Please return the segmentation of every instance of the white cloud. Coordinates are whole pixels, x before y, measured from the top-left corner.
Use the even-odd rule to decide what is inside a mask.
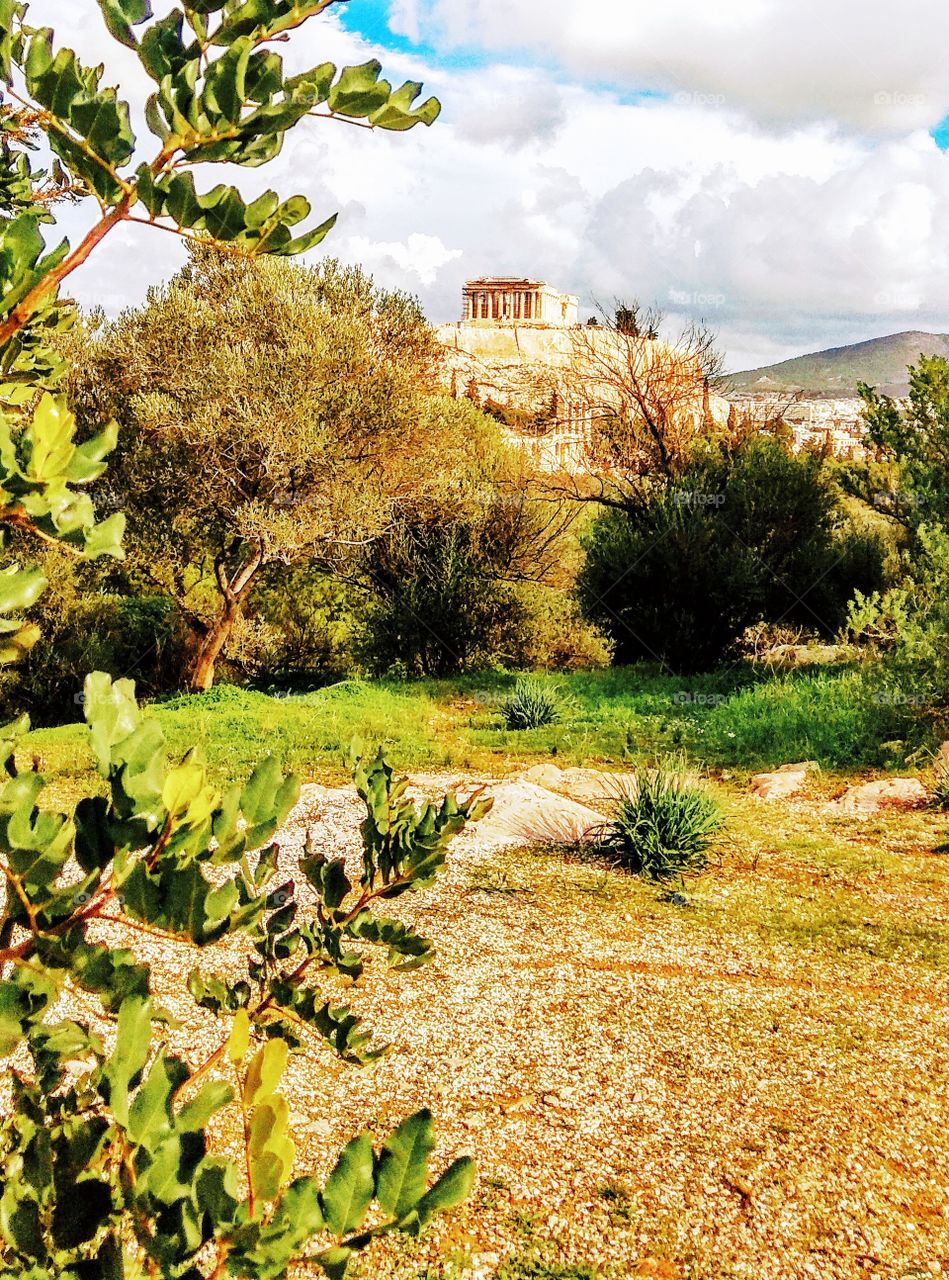
[[[345,253],[347,257],[362,264],[371,272],[375,272],[383,284],[399,284],[413,277],[423,285],[431,286],[435,283],[442,268],[450,262],[462,256],[462,250],[448,249],[438,237],[413,233],[403,242],[375,242],[364,236],[351,236],[345,243]]]
[[[445,102],[444,114],[434,127],[394,136],[309,120],[292,133],[279,160],[259,170],[208,170],[199,181],[237,181],[249,196],[266,187],[307,194],[319,219],[339,209],[341,221],[322,251],[366,264],[386,284],[419,292],[433,320],[457,318],[463,280],[476,274],[528,272],[591,299],[638,296],[685,315],[703,315],[720,330],[733,368],[908,327],[949,330],[949,162],[909,113],[866,105],[868,92],[916,92],[927,76],[949,84],[949,43],[940,37],[948,19],[927,0],[907,0],[900,17],[876,0],[856,12],[850,0],[834,0],[820,16],[810,0],[733,0],[716,8],[690,0],[670,0],[664,7],[600,0],[581,7],[558,0],[453,0],[440,20],[448,33],[560,57],[576,69],[576,79],[506,55],[486,67],[461,71],[426,64],[421,55],[381,49],[347,32],[333,16],[318,20],[282,49],[293,70],[328,56],[342,65],[379,56],[391,78],[420,79]],[[73,279],[79,298],[116,309],[174,270],[182,255],[172,236],[135,230],[116,234]],[[641,88],[646,47],[652,49],[652,75],[693,86],[678,99],[629,99],[580,75],[606,75]],[[67,23],[88,57],[106,49],[93,0],[82,0],[86,22],[70,4]],[[431,0],[402,0],[392,25],[430,33]],[[117,48],[116,66],[141,96],[145,86],[128,53]],[[56,21],[61,4],[36,0],[34,17]],[[78,216],[68,211],[64,221],[74,233]]]
[[[945,73],[945,50],[949,41],[949,9],[942,0],[831,0],[730,0],[714,5],[705,0],[667,0],[659,5],[636,0],[504,0],[416,0],[413,20],[429,41],[448,48],[469,45],[502,52],[516,50],[557,62],[574,75],[608,80],[636,91],[650,90],[718,98],[762,123],[784,126],[828,119],[886,135],[933,124],[949,113],[949,78]]]

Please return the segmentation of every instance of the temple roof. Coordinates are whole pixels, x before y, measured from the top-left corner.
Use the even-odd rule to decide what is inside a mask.
[[[547,282],[523,277],[482,277],[466,282],[465,288],[488,288],[501,287],[514,288],[518,287],[535,289],[548,287]]]

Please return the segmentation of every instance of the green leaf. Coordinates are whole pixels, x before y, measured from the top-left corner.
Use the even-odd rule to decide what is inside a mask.
[[[374,1160],[371,1137],[363,1132],[344,1147],[321,1195],[322,1212],[328,1229],[339,1238],[361,1226],[370,1205],[374,1191]]]
[[[246,1009],[240,1007],[235,1014],[228,1039],[227,1048],[227,1055],[230,1061],[235,1064],[242,1061],[249,1047],[250,1033],[250,1020]]]
[[[272,1095],[275,1091],[286,1067],[289,1053],[287,1044],[279,1039],[270,1039],[258,1052],[251,1061],[245,1078],[244,1095],[245,1106],[249,1108],[257,1105]]]
[[[256,1106],[250,1120],[247,1151],[250,1178],[256,1200],[269,1203],[276,1199],[281,1188],[291,1177],[295,1155],[295,1146],[287,1134],[289,1109],[286,1099],[277,1093]]]
[[[10,1248],[26,1258],[42,1258],[45,1253],[39,1207],[37,1200],[23,1195],[23,1189],[12,1181],[7,1183],[0,1198],[0,1233]]]
[[[8,614],[26,609],[34,605],[47,585],[47,579],[36,569],[21,570],[14,565],[0,569],[0,614]]]
[[[112,1053],[103,1071],[104,1080],[108,1083],[110,1107],[121,1124],[126,1125],[129,1119],[129,1087],[144,1067],[150,1049],[152,1009],[150,999],[135,996],[124,999],[118,1012],[116,1042]]]
[[[242,39],[234,42],[227,51],[211,63],[205,74],[204,104],[213,112],[219,112],[229,123],[236,123],[240,120],[246,100],[246,76],[253,45],[251,39]]]
[[[376,1176],[376,1198],[384,1210],[394,1217],[401,1218],[415,1205],[425,1192],[429,1157],[434,1147],[434,1128],[431,1113],[425,1109],[406,1119],[385,1142],[380,1154]]]
[[[234,1096],[233,1089],[225,1081],[215,1080],[205,1085],[196,1096],[188,1101],[177,1114],[175,1122],[178,1130],[184,1132],[190,1131],[199,1132],[203,1130],[214,1115],[230,1103]]]
[[[316,1261],[330,1280],[343,1280],[349,1263],[354,1255],[353,1249],[343,1246],[338,1246],[322,1252],[316,1256]]]
[[[88,529],[85,534],[83,552],[85,558],[91,561],[106,556],[119,560],[124,559],[125,553],[122,544],[126,523],[125,513],[117,512]]]
[[[105,797],[84,797],[78,802],[75,812],[76,835],[75,840],[75,858],[81,869],[87,873],[103,869],[113,860],[114,846],[108,823],[109,804]]]
[[[131,28],[143,22],[152,16],[151,6],[148,0],[98,0],[105,22],[114,38],[131,48],[137,48],[137,43]]]
[[[107,673],[95,672],[88,674],[84,682],[84,714],[91,731],[91,744],[101,773],[108,777],[113,759],[113,749],[128,738],[141,722],[141,716],[134,697],[134,682],[127,680],[113,681]]]
[[[476,1170],[474,1162],[470,1157],[462,1157],[452,1163],[425,1195],[421,1198],[410,1212],[417,1221],[418,1227],[424,1227],[436,1213],[456,1206],[464,1201],[470,1194],[474,1181]]]

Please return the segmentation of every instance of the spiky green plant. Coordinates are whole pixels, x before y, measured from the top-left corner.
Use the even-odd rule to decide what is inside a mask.
[[[513,693],[501,703],[501,713],[507,729],[517,731],[541,728],[556,723],[561,719],[563,708],[562,700],[555,688],[533,677],[524,677],[517,680]]]
[[[936,755],[933,759],[933,774],[931,788],[931,806],[941,811],[949,811],[949,758],[942,755]]]
[[[688,780],[682,760],[658,763],[653,769],[639,769],[635,775],[635,787],[632,793],[617,798],[613,815],[601,834],[600,847],[628,870],[649,880],[664,881],[701,872],[707,866],[709,848],[725,820],[714,796],[705,787]]]

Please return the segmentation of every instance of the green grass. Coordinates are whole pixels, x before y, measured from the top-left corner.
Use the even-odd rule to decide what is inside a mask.
[[[494,673],[451,680],[406,682],[350,680],[317,692],[277,698],[253,691],[223,686],[205,695],[179,697],[154,706],[174,756],[197,744],[202,750],[216,779],[224,782],[244,777],[264,754],[271,751],[303,779],[343,780],[352,746],[382,744],[399,768],[472,769],[500,774],[544,758],[562,764],[626,765],[651,762],[659,755],[680,749],[710,767],[753,769],[805,758],[817,759],[824,767],[849,769],[885,762],[881,742],[895,735],[892,709],[875,705],[856,670],[800,672],[763,679],[743,667],[719,676],[671,677],[642,666],[598,672],[536,678],[563,693],[563,719],[538,730],[505,730],[500,707],[516,685],[517,676]],[[23,745],[23,756],[37,755],[43,772],[68,796],[92,767],[83,726],[69,725],[33,732]]]

